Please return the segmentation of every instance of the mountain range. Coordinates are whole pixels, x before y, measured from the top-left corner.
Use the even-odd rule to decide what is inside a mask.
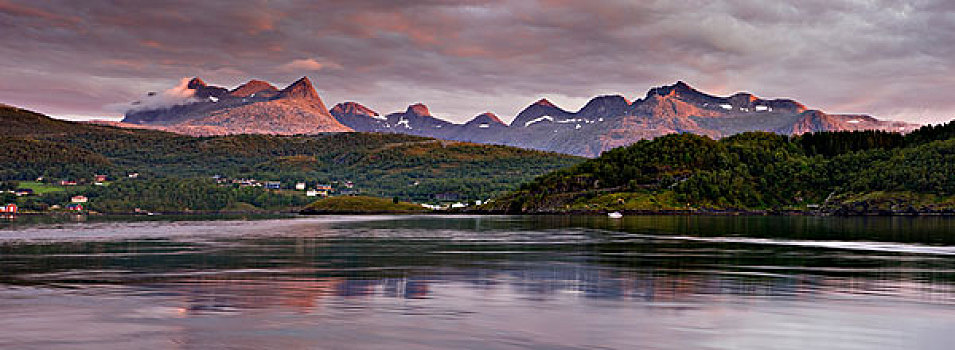
[[[706,94],[682,82],[650,89],[643,98],[631,101],[620,95],[597,96],[576,112],[565,110],[543,98],[523,109],[509,125],[492,113],[483,113],[462,124],[453,123],[433,116],[424,104],[412,104],[404,111],[383,115],[356,102],[342,102],[328,109],[306,76],[281,90],[263,81],[253,80],[232,90],[209,85],[197,77],[188,82],[188,88],[194,91],[193,98],[184,104],[169,107],[131,110],[117,126],[151,128],[198,136],[251,133],[292,135],[331,132],[375,132],[409,134],[449,140],[506,145],[592,157],[610,149],[631,144],[637,141],[675,133],[691,133],[720,138],[747,131],[766,131],[788,135],[824,131],[875,130],[906,132],[919,127],[909,123],[879,120],[867,115],[828,114],[789,99],[764,99],[745,92],[723,97]]]

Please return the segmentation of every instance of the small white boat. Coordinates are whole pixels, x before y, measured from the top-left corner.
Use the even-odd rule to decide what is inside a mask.
[[[619,212],[612,212],[607,214],[609,218],[612,218],[616,219],[624,217],[622,216],[624,215]]]

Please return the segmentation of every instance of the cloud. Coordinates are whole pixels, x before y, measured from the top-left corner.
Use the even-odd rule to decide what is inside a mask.
[[[333,69],[341,69],[342,66],[332,62],[328,62],[322,63],[315,59],[310,58],[306,59],[296,59],[280,66],[278,70],[285,72],[317,71],[328,68]]]
[[[0,0],[0,13],[18,17],[32,17],[44,20],[48,24],[54,26],[64,26],[77,24],[76,23],[80,20],[76,17],[68,15],[63,15],[26,5],[18,4],[4,0]]]
[[[143,98],[131,103],[108,104],[106,108],[112,110],[125,114],[129,112],[141,110],[153,110],[187,104],[201,101],[194,97],[196,91],[187,87],[191,78],[186,77],[181,79],[177,85],[160,93],[149,93]]]
[[[684,79],[702,90],[720,94],[748,91],[761,96],[794,98],[814,108],[839,113],[867,113],[878,117],[927,122],[948,121],[955,115],[955,35],[955,3],[944,0],[893,1],[763,0],[662,1],[475,0],[251,1],[237,7],[229,1],[141,1],[107,2],[0,0],[0,101],[50,113],[99,115],[110,112],[103,105],[137,99],[146,91],[156,91],[172,77],[199,75],[211,83],[233,87],[253,78],[274,81],[293,81],[307,72],[328,104],[346,100],[359,100],[382,113],[402,110],[411,102],[424,101],[435,114],[462,121],[489,109],[506,119],[544,95],[572,110],[597,94],[621,94],[631,99],[642,97],[648,88]]]

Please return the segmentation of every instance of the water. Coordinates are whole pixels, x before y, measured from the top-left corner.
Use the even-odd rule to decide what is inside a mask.
[[[692,217],[654,216],[617,220],[601,217],[358,216],[182,221],[151,217],[151,221],[94,219],[78,223],[25,219],[0,224],[0,348],[86,348],[109,349],[151,348],[558,349],[948,349],[955,341],[955,218]]]

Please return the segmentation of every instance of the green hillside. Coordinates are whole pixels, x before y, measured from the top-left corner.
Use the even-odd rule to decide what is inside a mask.
[[[513,212],[544,212],[626,210],[636,211],[783,210],[818,210],[844,214],[885,213],[955,212],[955,122],[940,126],[928,126],[906,135],[874,131],[817,133],[794,137],[758,132],[745,133],[718,140],[691,134],[669,135],[608,151],[598,158],[542,176],[488,205],[486,209]]]
[[[366,196],[342,196],[322,199],[308,205],[304,208],[303,213],[316,214],[369,214],[374,213],[381,214],[385,213],[392,214],[400,214],[421,213],[430,212],[431,210],[409,202],[394,201],[390,199]]]
[[[542,174],[578,163],[582,158],[510,147],[444,141],[421,137],[395,134],[346,133],[300,136],[243,135],[212,137],[192,137],[156,131],[124,129],[55,120],[32,112],[4,106],[0,108],[0,144],[6,151],[0,153],[0,180],[32,180],[42,176],[48,181],[58,179],[89,180],[95,174],[104,174],[120,183],[134,181],[126,179],[127,173],[140,173],[139,182],[165,180],[164,191],[175,191],[167,183],[189,179],[211,184],[211,176],[281,181],[286,188],[298,181],[310,184],[354,182],[354,191],[370,195],[419,201],[433,200],[438,194],[451,194],[452,198],[476,200],[501,195]],[[133,193],[145,185],[137,183],[125,185]],[[120,196],[105,189],[95,189],[105,196]],[[138,203],[135,195],[127,207]],[[95,207],[97,201],[91,200],[90,206]]]

